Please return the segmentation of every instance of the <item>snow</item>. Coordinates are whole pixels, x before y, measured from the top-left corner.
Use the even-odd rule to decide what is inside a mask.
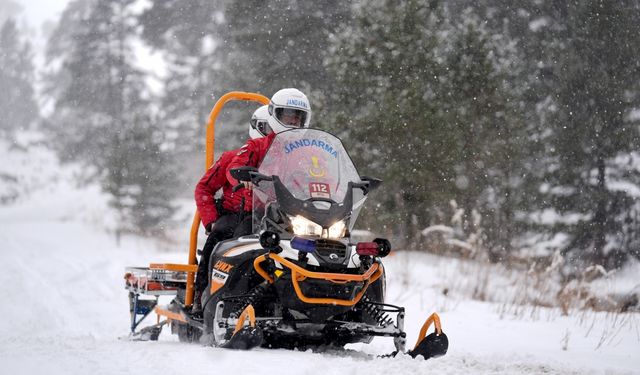
[[[640,109],[634,109],[629,112],[626,118],[627,121],[631,122],[640,120]]]
[[[640,195],[640,187],[632,182],[626,181],[611,181],[607,183],[607,188],[612,191],[621,191],[632,197],[637,199]]]
[[[453,230],[451,227],[443,225],[432,225],[422,230],[421,233],[423,236],[427,236],[432,233],[435,232],[440,232],[448,236],[454,235],[453,234]]]
[[[152,373],[173,374],[250,373],[307,374],[498,374],[625,374],[640,373],[640,315],[636,313],[621,314],[574,311],[564,317],[559,309],[523,306],[499,300],[499,295],[517,287],[506,278],[489,280],[491,296],[482,301],[472,299],[462,286],[477,286],[496,272],[476,273],[471,263],[414,252],[398,252],[386,259],[388,302],[405,306],[408,348],[414,343],[423,321],[433,310],[439,313],[450,342],[449,354],[441,358],[423,361],[404,356],[383,359],[369,356],[393,351],[392,339],[377,338],[370,344],[350,345],[347,350],[332,350],[323,353],[260,349],[244,352],[181,343],[166,328],[158,342],[134,342],[118,339],[128,334],[129,321],[128,302],[122,278],[126,266],[144,266],[151,262],[185,262],[187,257],[188,219],[173,243],[127,235],[117,244],[108,224],[114,217],[99,189],[91,185],[82,187],[73,182],[77,171],[72,167],[61,167],[44,148],[30,145],[26,153],[0,142],[0,171],[15,176],[22,195],[0,208],[0,277],[3,318],[0,322],[0,361],[3,374],[107,374]],[[616,288],[637,286],[637,267],[620,271],[615,278]]]
[[[28,132],[18,134],[14,143],[10,143],[0,140],[0,152],[3,156],[0,166],[0,176],[10,176],[7,181],[0,180],[0,203],[5,196],[12,204],[4,206],[0,209],[0,222],[19,221],[31,222],[34,227],[44,226],[51,222],[74,220],[92,223],[107,229],[113,228],[115,224],[114,213],[107,207],[108,199],[96,184],[82,184],[77,182],[82,176],[80,166],[72,165],[61,168],[55,154],[43,145],[46,140],[34,133]]]
[[[622,268],[616,271],[611,271],[609,277],[600,279],[594,281],[592,286],[597,290],[607,290],[615,294],[625,294],[631,291],[640,295],[640,278],[637,276],[640,275],[640,262],[636,260],[632,260]]]
[[[153,95],[161,95],[164,89],[162,82],[168,76],[168,70],[167,63],[161,51],[154,50],[139,39],[134,39],[131,41],[135,55],[134,66],[144,72],[145,72],[145,81],[150,91]]]
[[[544,256],[552,254],[562,248],[568,243],[570,238],[568,234],[561,232],[555,234],[550,238],[544,235],[533,235],[527,240],[522,243],[519,253],[523,256]]]
[[[575,224],[581,221],[589,218],[588,215],[581,214],[577,213],[565,214],[562,215],[553,209],[546,209],[533,213],[530,215],[533,222],[538,224],[547,225],[558,223],[569,224],[567,225]]]
[[[549,18],[545,17],[539,17],[539,18],[532,20],[529,24],[529,29],[534,32],[537,32],[549,25],[550,21]]]

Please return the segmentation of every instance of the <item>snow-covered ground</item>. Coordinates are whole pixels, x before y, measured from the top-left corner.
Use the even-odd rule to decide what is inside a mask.
[[[375,339],[370,345],[352,345],[345,351],[322,353],[258,349],[247,353],[181,343],[165,329],[158,342],[132,342],[118,338],[127,335],[129,323],[128,302],[122,279],[124,267],[152,262],[186,262],[188,224],[176,233],[175,244],[125,235],[118,245],[109,229],[114,220],[104,197],[94,185],[80,187],[73,183],[74,168],[59,167],[54,156],[43,148],[31,146],[28,154],[0,142],[0,176],[11,176],[0,180],[0,196],[11,196],[0,209],[0,295],[3,317],[0,321],[0,374],[150,374],[274,373],[283,374],[508,374],[613,374],[640,373],[640,313],[616,314],[575,311],[564,317],[558,309],[520,306],[487,298],[487,302],[473,301],[461,286],[485,281],[462,262],[418,253],[398,252],[385,262],[388,276],[388,302],[405,306],[407,310],[406,326],[409,346],[413,345],[423,320],[433,311],[439,312],[450,341],[449,353],[441,358],[424,361],[402,356],[390,359],[376,359],[365,354],[383,354],[393,350],[391,339]],[[510,287],[507,283],[491,282],[492,289]],[[629,275],[632,284],[638,284],[636,275]],[[13,187],[20,195],[11,193]]]

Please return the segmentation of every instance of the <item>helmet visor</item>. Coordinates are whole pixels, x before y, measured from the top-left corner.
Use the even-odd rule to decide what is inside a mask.
[[[272,130],[268,124],[268,121],[266,120],[251,119],[250,122],[251,126],[261,134],[265,136],[271,133],[273,131]]]
[[[308,113],[306,111],[298,109],[288,108],[275,108],[275,116],[278,121],[286,126],[299,128],[304,127]]]

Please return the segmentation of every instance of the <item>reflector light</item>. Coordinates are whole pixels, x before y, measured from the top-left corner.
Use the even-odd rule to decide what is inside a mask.
[[[358,255],[365,256],[376,256],[379,254],[379,250],[378,245],[376,242],[359,242],[356,246],[356,252]]]
[[[310,253],[316,251],[316,241],[299,237],[293,237],[290,242],[292,248],[293,248],[300,251]]]

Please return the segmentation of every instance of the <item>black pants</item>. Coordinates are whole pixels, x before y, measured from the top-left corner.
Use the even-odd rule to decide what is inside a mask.
[[[196,274],[195,287],[196,291],[202,292],[206,289],[208,282],[209,261],[213,250],[218,242],[233,238],[239,237],[245,235],[251,234],[252,230],[251,214],[245,215],[234,213],[226,213],[219,217],[214,224],[202,250],[202,253]]]

